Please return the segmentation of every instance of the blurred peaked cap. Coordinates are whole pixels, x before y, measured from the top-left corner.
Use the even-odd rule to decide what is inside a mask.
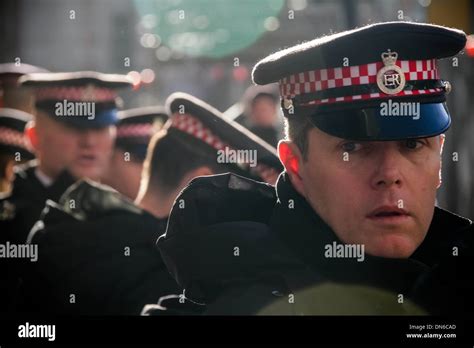
[[[30,159],[34,158],[32,151],[24,133],[24,129],[28,121],[33,120],[33,115],[19,110],[7,108],[0,108],[0,152],[5,153],[3,152],[14,154],[19,151],[23,159]]]
[[[0,79],[5,75],[22,75],[34,73],[44,73],[48,72],[48,70],[40,67],[28,64],[22,63],[18,64],[14,63],[1,63],[0,66]]]
[[[67,123],[70,126],[77,128],[99,128],[115,124],[118,120],[117,113],[117,103],[119,99],[116,90],[127,87],[132,87],[132,81],[128,76],[119,74],[107,74],[91,71],[79,71],[77,72],[51,73],[36,73],[24,75],[20,79],[21,85],[26,86],[33,87],[36,100],[36,107],[58,121]],[[62,109],[69,113],[69,110],[80,110],[84,111],[86,107],[94,108],[95,115],[88,117],[80,117],[85,115],[58,115],[58,107],[62,106]]]
[[[7,108],[0,108],[0,117],[2,121],[12,125],[13,128],[23,131],[24,127],[28,121],[33,120],[33,115],[29,113],[17,109]],[[2,123],[2,125],[4,124],[6,123]]]
[[[118,113],[119,120],[117,126],[117,131],[116,146],[135,155],[138,159],[142,160],[146,157],[147,147],[150,140],[153,135],[154,134],[163,128],[169,118],[165,108],[162,106],[150,106],[146,107],[143,107],[120,111]]]
[[[23,63],[19,64],[13,63],[2,63],[0,66],[0,85],[7,86],[12,86],[17,87],[18,79],[23,75],[33,73],[43,73],[48,72],[48,70],[32,65]]]
[[[23,85],[31,86],[41,88],[41,87],[70,86],[86,86],[91,84],[95,86],[111,88],[115,89],[127,87],[131,87],[133,85],[132,80],[129,76],[121,74],[108,74],[92,71],[79,71],[75,72],[67,72],[45,73],[32,73],[22,77],[20,81]]]
[[[166,106],[169,111],[171,119],[171,127],[194,137],[204,142],[217,151],[226,149],[227,148],[237,150],[256,150],[257,156],[257,162],[271,167],[278,171],[282,169],[281,164],[278,158],[276,149],[253,133],[239,124],[226,118],[224,114],[205,102],[191,95],[185,93],[177,92],[170,95],[167,99]]]
[[[166,108],[163,106],[148,106],[146,107],[142,107],[119,111],[118,114],[119,121],[118,126],[130,124],[153,123],[157,118],[161,119],[164,124],[169,118]]]
[[[393,140],[434,136],[444,132],[449,128],[451,121],[445,102],[445,95],[451,91],[451,84],[440,79],[436,60],[456,55],[465,47],[466,34],[459,30],[436,25],[404,22],[387,22],[369,25],[360,28],[326,36],[274,53],[257,63],[252,72],[254,82],[258,84],[279,83],[282,109],[286,118],[309,117],[315,126],[327,133],[342,138],[358,140]],[[382,112],[382,103],[390,100],[421,104],[418,117],[387,117]]]

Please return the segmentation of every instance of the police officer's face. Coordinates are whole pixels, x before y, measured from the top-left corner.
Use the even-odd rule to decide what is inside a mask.
[[[68,169],[77,178],[86,177],[97,180],[101,178],[105,171],[111,156],[115,137],[115,127],[111,126],[97,129],[81,129],[70,127],[43,114],[39,114],[36,120],[36,124],[37,144],[36,148],[37,154],[40,160],[40,168],[48,175],[54,178],[64,169]]]
[[[441,153],[444,136],[438,136],[430,138],[400,141],[376,142],[353,142],[334,137],[315,128],[309,131],[309,145],[307,162],[299,158],[299,176],[301,180],[298,189],[306,198],[314,209],[331,227],[340,239],[345,243],[365,245],[365,251],[371,255],[396,258],[410,256],[424,239],[433,216],[436,192],[440,184]]]
[[[270,98],[266,97],[260,97],[256,100],[255,100],[252,106],[251,118],[253,122],[257,125],[266,127],[270,127],[274,125],[277,119],[278,114],[277,107],[276,103]]]

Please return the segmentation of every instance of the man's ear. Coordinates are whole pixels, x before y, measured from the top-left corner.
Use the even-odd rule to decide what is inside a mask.
[[[439,181],[437,187],[438,190],[441,187],[442,183],[442,156],[443,148],[445,140],[445,134],[441,134],[440,136],[439,134],[440,150],[440,164],[439,177]]]
[[[4,176],[9,183],[13,183],[15,175],[14,169],[15,163],[16,165],[15,161],[9,161],[6,166],[5,169]]]
[[[303,157],[298,147],[292,141],[281,140],[278,145],[278,149],[279,157],[284,166],[287,173],[293,186],[301,195],[305,196],[305,193],[303,181],[300,170],[303,163]]]
[[[440,144],[440,155],[442,154],[443,150],[443,148],[445,140],[445,134],[441,134],[440,136],[439,134]]]
[[[39,142],[38,141],[37,130],[35,121],[30,121],[26,124],[24,132],[30,144],[34,151],[37,151],[38,149]]]

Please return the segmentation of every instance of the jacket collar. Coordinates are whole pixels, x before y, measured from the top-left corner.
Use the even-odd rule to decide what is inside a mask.
[[[38,166],[36,160],[28,162],[24,165],[19,167],[16,172],[15,179],[11,196],[14,197],[27,197],[31,200],[37,200],[43,203],[45,199],[50,199],[57,202],[61,196],[69,186],[71,186],[76,180],[68,171],[64,171],[50,184],[52,185],[46,187],[38,178],[35,172]]]

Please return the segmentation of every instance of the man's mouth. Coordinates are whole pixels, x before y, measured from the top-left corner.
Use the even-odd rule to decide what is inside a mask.
[[[374,221],[385,222],[390,222],[392,223],[397,222],[401,222],[412,216],[409,212],[404,209],[400,208],[397,206],[382,206],[377,208],[367,215],[367,219],[368,218]]]
[[[95,164],[97,159],[97,156],[90,154],[81,154],[77,159],[77,163],[81,166],[91,166]]]

